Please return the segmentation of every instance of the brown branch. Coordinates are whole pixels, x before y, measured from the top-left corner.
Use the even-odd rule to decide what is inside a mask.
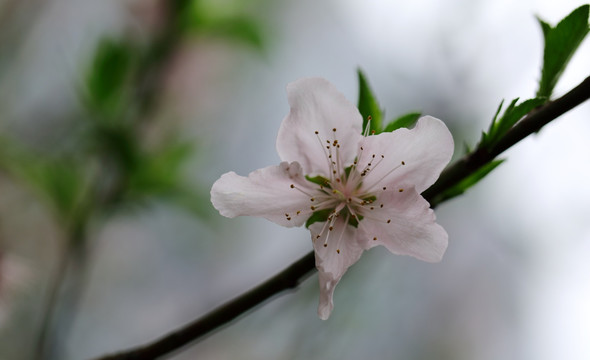
[[[101,358],[97,360],[139,360],[156,359],[177,350],[186,345],[208,334],[233,320],[272,297],[286,290],[296,288],[300,282],[309,276],[315,268],[314,253],[310,252],[295,263],[257,287],[220,306],[201,318],[147,345]],[[497,144],[490,149],[479,148],[460,159],[443,171],[438,181],[429,189],[422,194],[430,202],[432,206],[437,205],[436,197],[470,175],[489,162],[501,153],[529,135],[536,132],[548,123],[590,98],[590,76],[579,85],[565,95],[532,111],[512,128],[506,134]]]
[[[311,275],[311,271],[315,268],[315,260],[314,253],[310,252],[298,261],[265,282],[227,303],[220,306],[196,321],[159,339],[148,345],[101,358],[100,360],[111,360],[154,359],[179,349],[190,342],[205,335],[226,324],[275,295],[289,289],[294,289],[305,279]]]

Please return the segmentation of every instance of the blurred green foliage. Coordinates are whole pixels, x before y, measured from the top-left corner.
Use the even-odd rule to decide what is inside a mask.
[[[247,2],[239,1],[215,1],[193,0],[182,0],[185,4],[185,8],[180,19],[180,23],[183,30],[192,33],[196,33],[208,35],[219,36],[225,39],[231,39],[236,40],[252,47],[260,51],[264,49],[265,43],[263,34],[264,30],[261,23],[247,14],[245,10]]]
[[[173,0],[166,3],[164,27],[147,42],[124,37],[106,37],[98,41],[90,61],[84,66],[80,96],[84,111],[80,119],[83,131],[73,130],[66,135],[70,146],[67,151],[52,153],[39,153],[8,137],[0,141],[0,168],[34,191],[58,217],[65,229],[82,229],[93,215],[103,215],[149,203],[153,199],[164,199],[189,210],[199,216],[206,216],[209,212],[208,192],[202,190],[198,184],[188,183],[184,171],[187,163],[194,157],[197,146],[181,139],[178,134],[167,134],[165,139],[147,141],[145,130],[157,109],[157,98],[160,94],[163,69],[184,38],[196,35],[213,36],[230,40],[238,40],[258,52],[264,48],[264,37],[260,21],[247,14],[245,2],[228,0],[222,6],[217,2],[202,0]]]
[[[136,53],[130,45],[120,40],[109,38],[104,38],[98,43],[94,57],[87,71],[86,81],[88,104],[91,111],[97,112],[101,115],[111,118],[121,113],[122,107],[130,101],[129,84],[131,80],[131,73],[137,58]]]

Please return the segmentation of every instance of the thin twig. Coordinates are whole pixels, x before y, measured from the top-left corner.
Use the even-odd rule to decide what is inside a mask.
[[[112,360],[153,359],[179,349],[195,339],[199,338],[228,323],[247,311],[262,303],[269,298],[286,290],[295,288],[306,278],[310,275],[315,266],[315,254],[311,252],[281,272],[265,282],[227,303],[222,305],[196,321],[180,329],[173,332],[146,346],[101,358],[100,360]]]
[[[139,360],[156,359],[179,349],[230,322],[246,312],[259,305],[271,297],[289,289],[297,287],[299,283],[309,276],[315,267],[314,253],[311,252],[281,272],[255,288],[218,307],[206,315],[163,337],[147,345],[103,357],[96,360]],[[476,171],[482,166],[491,161],[498,155],[529,135],[536,132],[545,125],[590,98],[590,76],[579,85],[565,95],[534,110],[507,132],[503,139],[489,150],[479,148],[460,159],[443,171],[439,179],[431,188],[424,192],[423,196],[435,206],[436,197]]]

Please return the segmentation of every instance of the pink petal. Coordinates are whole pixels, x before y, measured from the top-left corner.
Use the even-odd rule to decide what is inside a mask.
[[[367,174],[365,181],[367,187],[395,186],[400,183],[413,184],[420,194],[434,183],[450,160],[454,151],[454,144],[452,136],[445,124],[434,117],[426,116],[419,119],[414,128],[410,129],[401,128],[391,133],[383,133],[378,135],[366,137],[362,144],[364,150],[359,163],[359,169],[363,169],[367,164],[372,162],[372,169]],[[398,167],[395,171],[390,171],[396,167]],[[371,158],[374,153],[375,159]],[[382,161],[377,165],[377,161]]]
[[[377,245],[383,245],[394,254],[409,255],[428,262],[437,262],[441,260],[447,247],[448,241],[448,235],[444,229],[434,221],[436,220],[433,210],[429,208],[428,202],[412,188],[404,188],[401,193],[398,189],[385,191],[377,196],[376,205],[385,204],[382,208],[378,206],[361,220],[358,233],[358,241],[364,243],[365,248],[370,248]]]
[[[356,240],[356,234],[357,229],[347,224],[340,216],[332,225],[334,230],[328,230],[330,224],[324,223],[314,223],[310,227],[313,244],[315,250],[316,266],[319,272],[320,292],[320,301],[318,309],[318,314],[320,318],[324,320],[328,318],[333,308],[333,295],[334,289],[344,274],[351,265],[358,261],[363,251],[363,249]]]
[[[290,164],[283,162],[278,166],[272,166],[257,170],[251,173],[246,177],[240,176],[233,172],[228,172],[215,182],[211,190],[211,200],[213,205],[222,215],[230,218],[247,215],[263,217],[280,225],[289,227],[302,225],[310,215],[308,210],[306,216],[302,211],[299,215],[297,212],[308,208],[310,198],[296,189],[291,188],[292,183],[301,188],[310,183],[303,177],[300,165],[295,162]]]
[[[287,85],[288,100],[290,105],[290,112],[283,121],[279,130],[276,147],[280,158],[284,161],[296,161],[300,163],[306,174],[320,174],[327,175],[329,171],[327,155],[325,155],[327,140],[332,141],[336,138],[341,145],[339,152],[340,159],[347,164],[352,163],[356,154],[361,137],[362,118],[357,108],[351,103],[327,80],[320,78],[304,78]]]

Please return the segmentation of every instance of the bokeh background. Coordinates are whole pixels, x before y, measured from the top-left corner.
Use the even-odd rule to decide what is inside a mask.
[[[345,276],[335,292],[335,309],[329,321],[320,321],[316,314],[318,295],[317,274],[306,280],[297,291],[276,298],[171,359],[536,359],[590,359],[590,141],[590,104],[585,103],[503,154],[508,160],[468,193],[436,208],[438,220],[449,233],[449,247],[441,264],[427,264],[408,257],[393,256],[381,247],[370,250]],[[388,118],[415,110],[443,119],[454,133],[459,155],[465,143],[473,145],[491,119],[501,99],[534,97],[540,75],[543,39],[536,15],[553,25],[584,1],[510,0],[337,1],[201,0],[197,10],[217,18],[243,16],[252,21],[261,37],[199,32],[181,37],[164,61],[157,86],[158,104],[148,115],[151,119],[146,142],[172,133],[195,147],[182,176],[205,200],[211,184],[223,173],[232,170],[242,174],[279,162],[274,145],[280,122],[288,112],[285,84],[304,76],[325,76],[354,103],[358,94],[356,68],[363,68]],[[270,277],[312,249],[306,229],[285,229],[259,218],[224,219],[204,200],[197,211],[157,198],[142,205],[114,213],[91,227],[88,270],[76,315],[61,350],[60,359],[86,359],[150,341],[200,315]],[[54,156],[88,118],[83,97],[85,72],[101,40],[107,37],[145,44],[154,40],[166,16],[162,0],[3,0],[0,6],[0,132],[45,156]],[[30,359],[63,235],[48,206],[20,180],[0,172],[0,251],[26,269],[14,293],[3,295],[4,315],[0,324],[0,359]],[[590,43],[584,42],[556,88],[555,95],[562,95],[589,75]]]

